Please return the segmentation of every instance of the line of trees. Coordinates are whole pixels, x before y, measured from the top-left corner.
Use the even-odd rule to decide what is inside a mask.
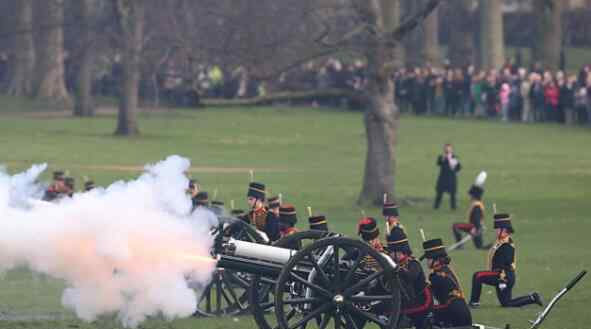
[[[363,59],[368,65],[368,86],[357,95],[367,104],[364,119],[367,136],[367,150],[363,185],[359,199],[360,203],[382,203],[384,192],[394,198],[396,147],[399,111],[394,103],[392,74],[395,68],[413,59],[417,65],[427,62],[439,62],[443,56],[439,44],[439,17],[446,14],[452,23],[449,27],[448,57],[452,65],[459,66],[477,63],[487,67],[499,67],[505,59],[501,1],[475,0],[246,0],[8,0],[1,3],[3,27],[0,44],[9,45],[4,51],[9,53],[9,77],[4,91],[11,95],[41,98],[71,108],[75,116],[93,116],[95,107],[92,92],[96,72],[104,57],[114,59],[121,68],[118,117],[115,134],[125,136],[140,134],[137,117],[139,84],[144,80],[154,79],[162,64],[172,59],[182,63],[183,70],[190,76],[202,62],[232,68],[241,67],[247,75],[261,79],[270,78],[310,60],[332,55]],[[564,8],[562,0],[530,0],[535,12],[537,40],[533,45],[533,58],[552,68],[559,66],[562,32],[561,12]],[[65,61],[71,61],[76,82],[71,96],[65,83]],[[476,53],[474,13],[479,13],[480,53]]]

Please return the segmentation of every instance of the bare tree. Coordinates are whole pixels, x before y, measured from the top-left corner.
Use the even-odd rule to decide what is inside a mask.
[[[122,37],[121,42],[123,73],[123,80],[121,84],[117,125],[115,133],[117,135],[128,136],[140,134],[137,121],[138,99],[141,57],[144,41],[145,3],[141,0],[113,0],[118,26]]]
[[[64,78],[64,37],[63,33],[64,11],[64,0],[34,1],[35,16],[46,18],[40,21],[48,27],[40,29],[35,41],[36,57],[34,94],[37,97],[51,100],[54,103],[68,107],[72,107],[72,101],[66,89]]]
[[[473,17],[474,1],[472,0],[454,0],[448,2],[450,13],[450,19],[451,23],[450,30],[448,55],[451,65],[456,66],[466,66],[475,62],[474,31]]]
[[[425,20],[423,29],[424,33],[423,44],[422,48],[424,61],[430,63],[439,63],[441,59],[440,49],[439,44],[439,8],[435,8],[433,11]]]
[[[482,67],[489,68],[499,68],[503,65],[505,58],[504,35],[504,30],[502,6],[503,5],[501,1],[480,0],[479,4],[480,22],[480,63]]]
[[[15,0],[16,10],[16,29],[21,32],[14,35],[14,49],[13,53],[10,57],[10,79],[8,83],[7,94],[17,96],[27,96],[32,94],[32,78],[34,70],[35,60],[35,53],[33,37],[32,33],[23,31],[32,31],[33,27],[33,0]]]
[[[550,69],[558,69],[560,62],[560,55],[562,44],[562,19],[561,19],[564,0],[534,0],[534,15],[536,19],[535,28],[536,32],[532,45],[532,56],[534,62],[539,62]]]
[[[95,66],[97,47],[95,47],[96,39],[95,31],[97,28],[97,22],[99,5],[97,0],[81,0],[78,2],[82,24],[79,29],[79,33],[81,46],[80,53],[80,61],[77,74],[77,85],[75,99],[74,115],[79,116],[94,116],[95,105],[92,95],[92,89],[94,77],[93,74]]]

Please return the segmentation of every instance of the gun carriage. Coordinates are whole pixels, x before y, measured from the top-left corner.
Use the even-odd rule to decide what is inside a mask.
[[[311,324],[322,329],[330,327],[360,329],[367,323],[373,323],[382,328],[396,328],[400,311],[400,292],[398,278],[396,274],[397,266],[389,257],[376,251],[364,242],[336,234],[319,231],[305,231],[284,238],[271,245],[264,243],[264,237],[247,224],[239,221],[230,221],[218,227],[212,254],[217,260],[217,269],[211,282],[199,300],[198,313],[205,315],[235,314],[248,311],[252,312],[259,327],[263,329],[277,328],[286,329],[304,328]]]

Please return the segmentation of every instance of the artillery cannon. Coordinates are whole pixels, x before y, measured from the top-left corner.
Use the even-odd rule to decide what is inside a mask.
[[[383,328],[396,328],[400,311],[400,292],[396,265],[390,257],[376,251],[364,242],[325,232],[307,231],[288,237],[274,246],[235,238],[235,234],[217,234],[212,254],[217,260],[218,267],[223,272],[221,281],[215,285],[215,296],[211,301],[225,300],[228,305],[242,303],[246,295],[256,320],[261,328],[275,328],[288,329],[303,328],[312,323],[322,329],[334,326],[334,328],[361,328],[367,323],[374,323]],[[219,228],[220,232],[230,233],[232,224],[223,229]],[[238,286],[242,289],[240,296],[235,290]],[[212,295],[206,290],[205,295]],[[272,311],[275,317],[269,316]]]

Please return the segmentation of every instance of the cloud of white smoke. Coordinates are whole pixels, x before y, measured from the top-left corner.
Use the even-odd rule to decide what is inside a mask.
[[[172,156],[157,164],[145,167],[145,171],[138,179],[127,182],[119,181],[104,189],[100,188],[64,199],[54,204],[31,200],[40,193],[36,178],[47,166],[34,166],[26,172],[11,176],[0,170],[0,264],[2,271],[21,265],[66,281],[68,285],[62,296],[62,305],[71,309],[82,319],[91,321],[101,314],[116,313],[125,326],[136,326],[148,316],[160,314],[169,319],[189,316],[196,308],[196,292],[187,285],[188,279],[200,282],[202,287],[209,279],[216,263],[208,256],[213,241],[209,231],[211,220],[191,213],[191,201],[185,193],[188,181],[184,174],[190,165],[189,160],[176,156]]]

